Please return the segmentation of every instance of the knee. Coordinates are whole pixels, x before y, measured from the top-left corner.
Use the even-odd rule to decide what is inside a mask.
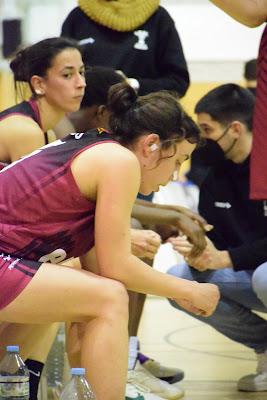
[[[254,272],[252,278],[252,286],[254,291],[259,299],[267,306],[267,262],[258,267]]]
[[[121,318],[128,318],[129,300],[127,291],[124,285],[117,281],[108,280],[109,281],[105,288],[103,305],[101,309],[102,315],[107,316],[118,316]]]
[[[175,265],[168,269],[167,273],[176,277],[179,278],[191,280],[195,280],[194,279],[190,270],[190,268],[186,263],[183,263]]]

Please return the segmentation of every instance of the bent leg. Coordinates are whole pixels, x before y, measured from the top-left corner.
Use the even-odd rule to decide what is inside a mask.
[[[0,325],[0,359],[4,354],[4,350],[7,345],[15,344],[20,346],[20,354],[24,360],[30,359],[45,363],[47,357],[56,335],[59,325],[58,323],[48,324],[24,324],[8,323],[2,322]]]
[[[170,269],[168,273],[184,279],[195,280],[199,282],[207,282],[217,284],[221,293],[221,297],[216,310],[210,317],[192,316],[210,325],[229,338],[253,349],[258,353],[264,352],[267,347],[267,322],[262,318],[252,312],[253,309],[258,311],[267,312],[266,308],[263,304],[257,297],[252,288],[252,271],[240,271],[236,272],[231,269],[224,269],[213,271],[199,272],[185,264],[181,264]],[[171,301],[172,306],[179,309],[177,303]]]
[[[128,355],[128,334],[127,330],[128,318],[128,298],[125,288],[118,282],[105,278],[97,276],[89,272],[50,264],[43,264],[38,271],[35,276],[19,296],[10,304],[0,311],[0,319],[9,322],[30,323],[34,320],[39,324],[57,321],[74,321],[87,323],[82,345],[82,366],[86,368],[87,377],[99,399],[104,400],[124,400]]]

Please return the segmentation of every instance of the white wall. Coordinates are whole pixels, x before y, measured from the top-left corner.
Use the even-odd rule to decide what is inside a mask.
[[[161,4],[169,11],[175,22],[181,38],[186,58],[189,64],[191,76],[197,80],[217,80],[226,75],[233,80],[239,79],[244,61],[256,57],[263,27],[253,29],[245,27],[235,21],[218,9],[207,0],[161,0]],[[33,43],[46,37],[59,35],[62,23],[71,9],[77,5],[77,0],[17,0],[17,5],[24,17],[24,37],[26,43]],[[6,1],[8,5],[10,0],[0,0],[0,5]],[[209,68],[205,67],[208,63]]]
[[[175,22],[183,43],[186,58],[191,61],[216,60],[245,60],[256,57],[263,26],[253,29],[246,27],[235,21],[216,7],[206,0],[204,1],[199,0],[193,1],[188,0],[187,2],[182,1],[162,0],[161,2],[170,13]]]

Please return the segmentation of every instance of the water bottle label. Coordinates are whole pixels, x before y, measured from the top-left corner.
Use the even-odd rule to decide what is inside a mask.
[[[0,395],[3,399],[4,398],[29,396],[29,378],[27,377],[19,377],[19,381],[18,382],[18,377],[14,376],[10,377],[3,377],[3,375],[0,379],[1,379],[0,384]]]

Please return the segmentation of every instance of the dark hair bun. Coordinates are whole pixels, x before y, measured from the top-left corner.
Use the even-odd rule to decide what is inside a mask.
[[[108,97],[108,101],[107,105],[110,111],[115,115],[119,115],[124,113],[128,111],[135,103],[137,99],[137,94],[135,90],[126,82],[122,82],[124,83],[119,83],[112,86],[109,90]]]
[[[13,59],[10,63],[10,67],[14,75],[14,80],[17,81],[23,81],[27,82],[29,78],[28,64],[27,59],[27,49],[23,49],[19,51],[18,51],[14,58]]]

